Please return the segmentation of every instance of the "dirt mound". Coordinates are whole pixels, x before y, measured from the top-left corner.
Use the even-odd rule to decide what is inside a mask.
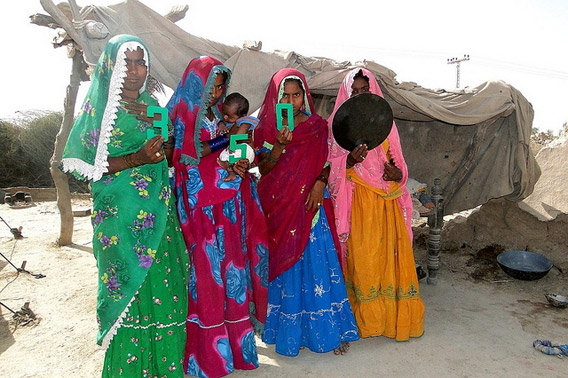
[[[554,220],[542,221],[534,216],[519,208],[518,204],[503,199],[499,199],[488,202],[466,218],[459,216],[446,223],[442,233],[442,249],[447,250],[457,250],[466,246],[476,251],[489,246],[498,245],[507,250],[526,250],[540,253],[546,256],[565,271],[568,271],[568,218],[568,214],[560,214]]]

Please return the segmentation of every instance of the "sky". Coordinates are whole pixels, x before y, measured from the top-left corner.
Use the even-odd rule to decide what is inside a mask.
[[[535,113],[533,126],[542,131],[552,130],[556,136],[568,118],[568,95],[565,89],[568,85],[568,0],[406,0],[330,1],[310,0],[278,2],[262,0],[218,0],[214,2],[202,0],[143,0],[140,1],[163,15],[175,5],[186,4],[190,7],[185,18],[176,24],[189,33],[230,45],[241,46],[245,40],[262,40],[263,51],[292,50],[302,55],[324,57],[340,61],[372,60],[394,71],[399,82],[412,81],[426,88],[456,89],[456,64],[448,64],[448,59],[469,55],[469,60],[460,63],[460,87],[474,87],[490,80],[501,80],[520,90],[533,106]],[[4,5],[3,20],[0,26],[4,51],[0,60],[0,82],[5,88],[0,94],[0,119],[25,110],[62,110],[65,93],[71,71],[71,62],[64,48],[53,49],[51,42],[56,31],[29,23],[29,16],[36,13],[46,13],[38,0],[24,0]],[[121,1],[77,0],[78,6],[115,4]],[[83,84],[78,99],[80,103],[88,84]]]

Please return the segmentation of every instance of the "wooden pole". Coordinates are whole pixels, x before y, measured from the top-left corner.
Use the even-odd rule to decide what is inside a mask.
[[[50,162],[50,172],[55,184],[57,195],[57,205],[60,212],[61,223],[59,236],[56,242],[60,246],[72,244],[73,228],[73,213],[71,203],[71,197],[67,175],[58,168],[61,162],[63,151],[74,121],[74,111],[81,79],[81,71],[85,65],[81,54],[77,50],[72,59],[72,71],[69,85],[67,86],[66,95],[64,102],[64,112],[61,127],[55,141],[55,147],[53,155]]]

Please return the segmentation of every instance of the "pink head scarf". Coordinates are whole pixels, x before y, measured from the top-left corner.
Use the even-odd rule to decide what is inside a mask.
[[[354,184],[346,179],[346,160],[350,151],[345,150],[336,143],[331,130],[335,113],[344,101],[351,97],[354,76],[360,71],[369,78],[370,92],[384,97],[379,85],[371,72],[364,68],[355,68],[347,73],[339,89],[334,109],[328,120],[328,124],[330,128],[329,139],[330,153],[328,159],[331,165],[331,170],[329,180],[329,190],[334,201],[337,232],[341,241],[346,241],[350,231],[350,219],[352,195]],[[403,192],[402,196],[397,198],[406,222],[408,233],[412,241],[411,217],[412,213],[412,200],[406,186],[408,178],[408,170],[402,152],[399,136],[396,125],[393,120],[392,129],[387,138],[389,143],[389,153],[395,164],[402,172],[401,188]],[[364,161],[355,165],[354,169],[361,178],[370,185],[388,192],[391,182],[383,180],[384,165],[388,160],[382,145],[369,151]]]

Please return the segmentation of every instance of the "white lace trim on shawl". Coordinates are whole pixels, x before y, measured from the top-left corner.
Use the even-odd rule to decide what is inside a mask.
[[[117,319],[113,325],[105,336],[102,341],[102,347],[106,350],[109,346],[114,337],[117,333],[119,328],[123,327],[128,328],[143,329],[147,329],[151,327],[155,327],[160,329],[164,328],[175,327],[185,325],[185,321],[181,322],[175,322],[168,324],[151,323],[146,326],[124,325],[124,320],[127,316],[129,314],[129,310],[134,300],[139,293],[139,290],[130,300],[126,307]]]
[[[107,103],[101,123],[101,130],[94,165],[90,165],[79,159],[68,159],[68,162],[73,163],[77,161],[82,164],[69,168],[75,170],[85,177],[97,182],[108,170],[108,150],[107,146],[117,117],[117,108],[121,99],[122,89],[127,68],[125,59],[127,49],[133,51],[139,48],[143,51],[145,61],[149,70],[147,53],[145,48],[139,43],[135,41],[130,41],[122,44],[118,51],[112,76],[109,85],[109,91]],[[107,333],[103,339],[102,345],[105,350],[109,347],[110,343],[123,323],[124,319],[127,315],[130,307],[135,298],[139,291],[137,291]],[[146,84],[146,80],[139,92],[140,94],[145,90]]]
[[[119,328],[121,327],[125,319],[129,312],[129,309],[138,293],[138,290],[135,295],[131,298],[128,304],[104,337],[102,341],[102,347],[106,350],[109,346],[112,340],[117,333]]]

